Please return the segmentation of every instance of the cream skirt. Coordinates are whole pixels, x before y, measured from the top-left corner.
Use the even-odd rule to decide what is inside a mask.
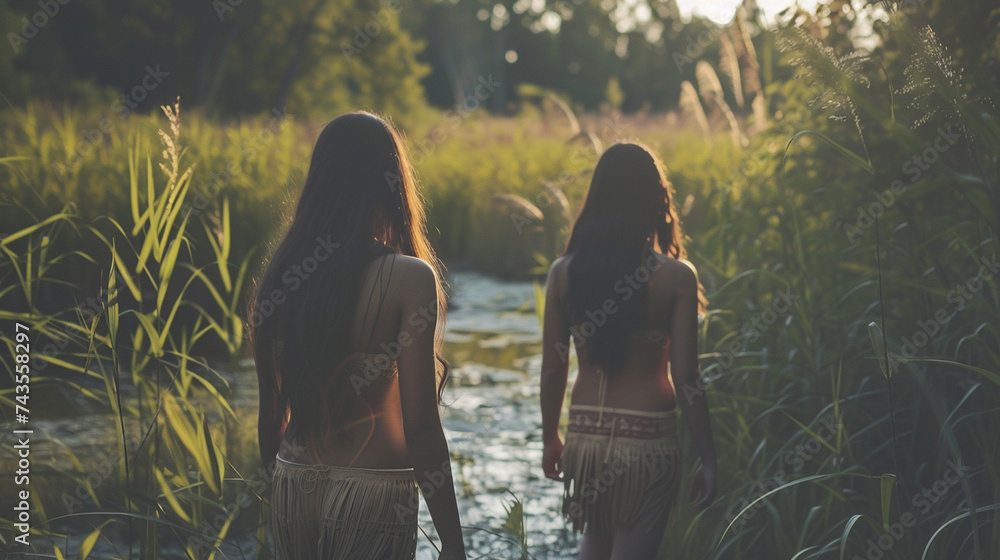
[[[568,431],[562,459],[565,486],[562,513],[572,525],[573,530],[608,538],[617,530],[649,532],[654,526],[666,523],[679,491],[681,472],[681,457],[675,411],[653,412],[579,405],[570,406]]]
[[[297,464],[277,458],[273,476],[272,507],[274,537],[278,560],[349,560],[360,559],[385,560],[412,559],[415,555],[419,496],[413,469],[369,469]]]

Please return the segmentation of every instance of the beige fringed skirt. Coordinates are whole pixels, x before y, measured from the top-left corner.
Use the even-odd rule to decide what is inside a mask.
[[[385,560],[412,559],[415,555],[419,496],[413,469],[369,469],[297,464],[277,458],[273,479],[272,502],[274,540],[278,560],[337,560],[376,559]]]
[[[568,431],[562,459],[565,486],[562,513],[572,525],[573,530],[608,538],[617,530],[647,532],[666,523],[679,491],[681,472],[681,456],[675,411],[653,412],[580,405],[570,406]]]

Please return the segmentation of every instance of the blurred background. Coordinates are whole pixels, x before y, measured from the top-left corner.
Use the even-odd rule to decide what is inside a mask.
[[[1000,85],[1000,7],[978,0],[827,1],[521,0],[230,0],[166,1],[10,0],[0,3],[0,210],[0,402],[0,487],[6,504],[18,490],[14,429],[32,428],[31,545],[19,544],[12,510],[0,510],[0,544],[10,557],[267,558],[268,482],[256,461],[256,380],[246,337],[246,296],[284,227],[303,183],[314,141],[326,122],[344,112],[363,109],[386,115],[404,132],[425,198],[432,242],[448,268],[450,307],[445,352],[455,371],[442,411],[456,466],[470,558],[574,558],[579,546],[557,515],[562,488],[542,478],[538,379],[544,274],[563,246],[599,155],[616,140],[640,140],[662,156],[676,193],[689,249],[711,303],[702,323],[701,356],[721,463],[720,496],[710,510],[695,516],[683,499],[664,538],[661,558],[811,559],[1000,558],[1000,452],[994,435],[1000,428],[1000,246],[1000,138],[995,101]],[[30,399],[17,376],[17,328],[31,328]],[[424,511],[418,558],[433,558],[435,537]],[[696,457],[685,434],[686,486]],[[29,421],[16,418],[17,404],[31,409]]]

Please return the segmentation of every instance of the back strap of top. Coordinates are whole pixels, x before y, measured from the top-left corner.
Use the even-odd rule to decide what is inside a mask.
[[[395,254],[393,254],[386,280],[386,285],[381,291],[379,300],[374,319],[372,321],[369,336],[363,348],[367,350],[370,346],[374,336],[380,314],[391,284],[391,278],[394,267],[395,259]],[[379,265],[379,269],[373,282],[372,287],[365,310],[365,317],[361,324],[364,325],[367,321],[368,311],[371,306],[371,302],[376,289],[380,285],[383,270],[385,262],[388,257],[386,254],[382,259]]]

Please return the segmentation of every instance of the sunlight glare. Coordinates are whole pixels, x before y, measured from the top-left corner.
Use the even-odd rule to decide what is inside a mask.
[[[694,14],[702,16],[721,24],[731,21],[737,7],[742,4],[742,0],[676,0],[683,18],[687,20]],[[795,0],[757,0],[758,6],[763,10],[766,20],[773,21],[779,12],[784,9],[795,5]],[[817,4],[817,0],[799,0],[798,3],[802,8],[811,9]]]

